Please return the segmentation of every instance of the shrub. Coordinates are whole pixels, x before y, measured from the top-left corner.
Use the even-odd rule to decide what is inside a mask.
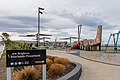
[[[31,49],[30,46],[30,44],[29,43],[25,43],[24,41],[24,43],[14,42],[9,42],[11,43],[7,44],[7,49],[12,50],[13,49],[18,50],[22,50],[22,49],[26,50]]]
[[[37,72],[37,80],[42,79],[42,65],[36,65],[35,67],[37,70],[36,74]]]
[[[48,69],[48,74],[52,76],[56,76],[61,75],[65,72],[66,68],[64,65],[60,64],[52,64],[49,70]]]
[[[35,68],[40,71],[42,71],[42,65],[36,65]]]
[[[71,62],[67,59],[63,58],[55,58],[54,61],[54,63],[58,63],[61,64],[66,65]]]
[[[58,57],[55,56],[47,56],[47,58],[48,58],[54,62],[54,59]]]
[[[26,68],[22,70],[17,72],[13,79],[14,80],[36,80],[36,69],[32,68]]]
[[[47,71],[53,63],[53,61],[48,58],[46,58],[46,59]]]

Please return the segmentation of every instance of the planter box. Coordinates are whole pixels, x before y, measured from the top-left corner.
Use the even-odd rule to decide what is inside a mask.
[[[74,62],[70,63],[75,67],[73,70],[64,76],[63,76],[60,78],[56,80],[79,80],[80,77],[82,72],[82,65],[78,63]]]

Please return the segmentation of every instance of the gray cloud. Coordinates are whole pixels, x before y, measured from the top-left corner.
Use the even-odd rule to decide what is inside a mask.
[[[68,35],[70,34],[68,32],[60,31],[52,34],[54,35],[52,36],[58,36],[59,37],[64,36],[64,38],[67,34]]]
[[[38,6],[43,7],[46,9],[42,12],[46,15],[42,15],[42,19],[41,30],[48,32],[53,33],[53,35],[60,36],[69,35],[70,31],[73,34],[77,35],[77,26],[78,24],[82,24],[83,25],[82,29],[84,37],[89,38],[91,38],[96,32],[96,31],[98,24],[102,24],[103,26],[103,32],[104,32],[106,36],[110,33],[114,31],[116,31],[120,29],[118,25],[120,25],[120,15],[119,17],[120,10],[119,12],[120,7],[119,2],[120,4],[120,0],[90,0],[92,1],[86,0],[65,0],[67,1],[61,0],[55,0],[51,1],[45,0],[35,0],[37,1],[31,0],[0,0],[0,26],[0,32],[3,31],[15,32],[20,33],[33,32],[37,31],[37,20],[37,15],[35,15],[37,12],[37,8]],[[89,35],[87,35],[89,31],[90,32],[92,33]],[[115,5],[110,5],[113,3],[115,3]],[[34,15],[36,16],[36,17],[30,17]],[[1,17],[1,16],[5,16],[3,17]],[[74,32],[73,30],[74,28]]]
[[[84,13],[79,13],[79,15],[77,15],[74,13],[69,13],[65,10],[60,14],[58,15],[64,18],[67,18],[71,20],[77,24],[82,24],[84,26],[90,27],[92,30],[96,28],[94,27],[96,27],[101,24],[102,26],[103,24],[103,29],[112,29],[116,27],[116,28],[119,26],[105,22],[104,19],[101,19],[98,14],[86,12]]]
[[[15,32],[19,33],[34,32],[37,30],[37,18],[33,17],[25,16],[8,16],[6,17],[2,17],[0,20],[0,31]],[[43,25],[50,22],[51,21],[53,20],[49,18],[42,18],[41,21],[43,24],[41,25]],[[42,27],[42,29],[45,29],[47,27]],[[2,19],[3,18],[5,19]]]
[[[9,16],[5,18],[7,18],[7,19],[20,21],[21,22],[25,24],[29,24],[36,25],[37,23],[37,19],[39,18],[35,17],[25,16]],[[53,19],[47,18],[43,18],[42,16],[41,22],[44,24],[49,22]]]

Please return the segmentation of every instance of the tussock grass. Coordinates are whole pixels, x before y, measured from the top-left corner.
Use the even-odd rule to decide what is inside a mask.
[[[49,75],[56,76],[61,75],[65,72],[66,68],[64,65],[60,64],[52,64],[49,70],[48,71]]]
[[[25,68],[22,70],[17,72],[13,79],[14,80],[36,80],[36,69],[34,68]]]
[[[50,80],[53,78],[57,79],[59,77],[64,75],[69,71],[71,70],[66,69],[70,67],[69,66],[70,61],[68,59],[62,58],[57,57],[47,56],[46,60],[47,70],[47,79],[49,76]],[[38,65],[34,66],[34,68],[28,67],[20,70],[16,72],[15,76],[14,74],[13,80],[41,80],[42,78],[42,65]]]
[[[69,64],[70,62],[68,59],[64,58],[55,58],[54,61],[54,63],[57,63],[65,65]]]
[[[46,58],[46,59],[47,71],[53,63],[53,61],[48,58]]]

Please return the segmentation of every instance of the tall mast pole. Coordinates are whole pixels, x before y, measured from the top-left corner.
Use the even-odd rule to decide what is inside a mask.
[[[40,44],[39,46],[40,40],[40,35],[39,37],[40,31],[40,17],[39,10],[39,6],[38,8],[38,29],[37,40],[38,48],[40,48]]]
[[[38,29],[37,40],[38,48],[40,48],[40,14],[44,14],[39,10],[44,10],[44,8],[42,8],[38,7]]]
[[[82,25],[78,25],[78,42],[80,42],[80,41],[81,29]]]

